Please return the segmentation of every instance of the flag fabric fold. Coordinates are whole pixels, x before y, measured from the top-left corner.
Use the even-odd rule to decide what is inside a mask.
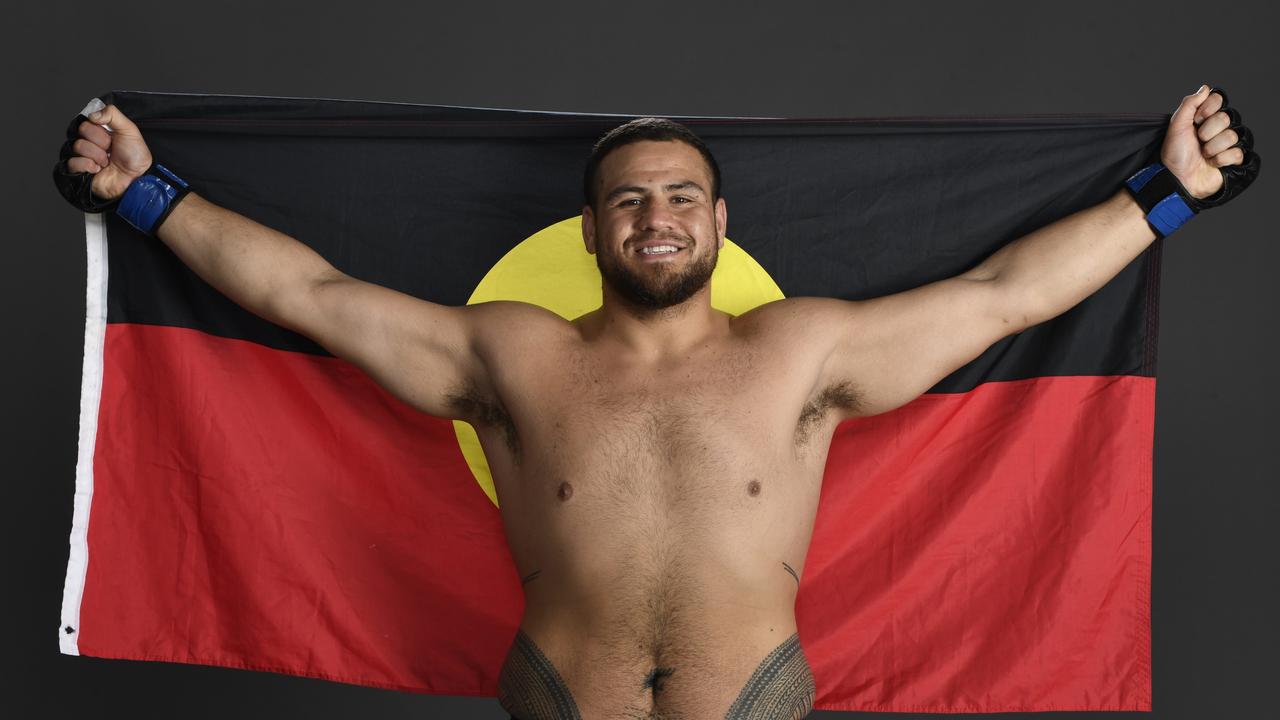
[[[241,667],[435,694],[494,695],[499,670],[524,604],[499,517],[452,423],[410,410],[353,367],[310,341],[240,309],[189,271],[161,242],[143,237],[114,215],[86,215],[89,279],[75,507],[59,637],[65,653]],[[1151,479],[1160,250],[1159,240],[1107,285],[1066,314],[1006,339],[902,409],[841,424],[833,440],[797,610],[800,638],[814,670],[819,709],[954,712],[1151,709],[1150,614]],[[138,123],[154,155],[208,199],[298,239],[350,275],[442,304],[465,305],[488,273],[526,239],[581,213],[581,167],[594,140],[626,117],[323,100],[117,92],[109,97]],[[710,145],[723,170],[730,238],[786,295],[860,299],[896,292],[966,271],[1009,241],[1111,196],[1158,148],[1167,114],[829,120],[681,118]]]

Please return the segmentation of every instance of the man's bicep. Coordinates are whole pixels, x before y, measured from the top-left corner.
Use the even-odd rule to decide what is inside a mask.
[[[991,281],[958,276],[888,296],[850,303],[839,343],[828,366],[832,380],[848,382],[856,389],[859,400],[851,415],[875,415],[906,404],[973,359],[999,340],[1025,327],[1025,317],[1004,313],[997,285]]]
[[[458,412],[452,399],[459,390],[475,383],[480,364],[473,351],[474,317],[465,307],[450,307],[428,302],[384,287],[342,275],[314,284],[305,300],[311,307],[294,314],[303,319],[295,329],[311,338],[335,355],[359,367],[380,385],[407,404],[430,415],[452,419]]]

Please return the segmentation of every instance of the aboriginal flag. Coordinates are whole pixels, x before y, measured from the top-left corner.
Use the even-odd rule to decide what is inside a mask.
[[[241,667],[436,694],[491,696],[524,601],[483,462],[461,426],[407,408],[347,362],[237,307],[194,275],[162,243],[144,238],[114,215],[87,215],[88,299],[74,522],[59,636],[63,653]],[[1151,495],[1159,241],[1102,289],[1059,318],[1005,339],[904,408],[840,425],[834,437],[797,607],[800,640],[812,664],[821,709],[958,712],[1150,709]],[[575,236],[584,160],[598,135],[629,118],[362,102],[121,92],[109,98],[139,123],[155,155],[209,199],[301,240],[349,275],[451,306],[504,296],[538,302],[576,284],[588,289],[562,313],[582,312],[599,303],[599,281]],[[737,287],[736,312],[783,295],[860,299],[896,292],[963,272],[1011,240],[1105,199],[1148,160],[1164,134],[1167,114],[826,120],[682,118],[709,143],[723,169],[736,267],[717,270],[712,292]]]

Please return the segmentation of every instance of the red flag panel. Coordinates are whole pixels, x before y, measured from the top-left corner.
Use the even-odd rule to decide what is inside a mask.
[[[338,359],[281,351],[174,327],[110,324],[107,329],[105,370],[95,461],[95,489],[89,533],[89,567],[81,616],[80,648],[83,654],[249,667],[379,686],[452,694],[490,695],[522,610],[522,597],[497,510],[470,476],[449,422],[419,414],[390,396],[359,370]]]
[[[1067,710],[1151,710],[1150,638],[1151,474],[1155,378],[1121,377],[1047,377],[982,385],[967,393],[926,395],[894,412],[842,424],[833,442],[797,611],[801,637],[818,679],[818,705],[826,709],[971,712]]]

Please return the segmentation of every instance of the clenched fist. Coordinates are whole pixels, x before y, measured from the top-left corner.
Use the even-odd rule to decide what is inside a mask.
[[[71,145],[75,154],[66,160],[68,170],[74,173],[85,172],[95,175],[91,186],[93,194],[102,199],[111,200],[119,198],[131,182],[146,171],[152,163],[152,156],[137,126],[114,105],[108,105],[101,110],[93,113],[77,127],[79,137]]]
[[[61,148],[58,163],[54,166],[53,179],[61,195],[83,212],[99,213],[113,208],[133,180],[146,172],[152,163],[152,157],[136,125],[115,106],[104,106],[96,99],[70,123],[66,133],[67,139]]]
[[[1239,112],[1227,106],[1225,91],[1203,85],[1195,94],[1185,97],[1173,115],[1161,151],[1160,160],[1195,200],[1209,199],[1203,206],[1208,207],[1221,204],[1240,192],[1256,177],[1260,163],[1258,155],[1252,151],[1253,138],[1249,130],[1242,125]]]

